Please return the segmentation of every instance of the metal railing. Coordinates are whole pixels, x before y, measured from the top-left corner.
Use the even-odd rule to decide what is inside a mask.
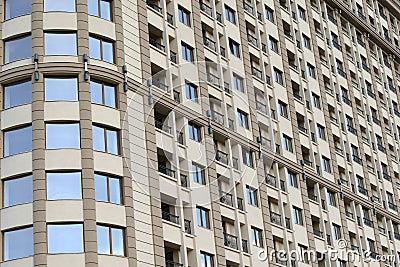
[[[243,199],[239,197],[237,197],[237,208],[242,211],[244,211]]]
[[[235,236],[227,233],[223,233],[224,245],[225,246],[234,249],[238,250],[238,238]]]
[[[203,39],[203,44],[207,47],[214,51],[216,51],[216,42],[213,40],[209,38],[204,36]]]
[[[268,174],[266,174],[266,183],[274,187],[277,187],[277,180],[275,176]]]
[[[167,12],[167,22],[172,25],[174,25],[173,16],[173,15]]]
[[[365,217],[363,219],[364,224],[370,227],[373,227],[373,221]]]
[[[258,39],[252,35],[250,34],[246,35],[248,36],[248,42],[254,46],[257,47],[259,47],[258,43]]]
[[[180,179],[182,188],[183,187],[188,188],[188,179],[187,175],[181,174],[180,175]]]
[[[276,224],[282,226],[282,216],[279,214],[271,211],[270,213],[270,217],[271,223]]]
[[[169,86],[162,82],[157,78],[151,80],[152,84],[153,85],[158,88],[164,91],[167,91],[168,93],[169,87]]]
[[[232,207],[234,206],[233,203],[233,195],[230,193],[225,192],[221,191],[220,192],[220,202],[227,205]]]
[[[256,77],[261,80],[264,78],[262,78],[263,74],[262,76],[262,71],[254,67],[250,68],[252,69],[252,75]]]
[[[159,172],[171,177],[175,178],[176,171],[175,173],[175,171],[171,169],[166,167],[167,166],[160,165],[159,164],[158,169]]]
[[[170,52],[170,61],[176,64],[177,62],[177,56],[175,52],[171,51]]]
[[[215,86],[220,87],[220,78],[217,76],[211,73],[207,73],[207,81]]]
[[[222,151],[218,150],[216,152],[216,160],[226,165],[228,165],[228,154]]]
[[[243,239],[242,240],[242,251],[246,253],[249,253],[248,245],[248,241]]]
[[[162,214],[162,219],[173,223],[176,224],[180,224],[179,217],[179,216],[169,213],[170,212],[163,211]]]
[[[261,102],[258,100],[256,100],[256,108],[257,110],[262,112],[263,113],[267,114],[267,111],[268,109],[266,104]]]
[[[169,126],[162,121],[156,120],[155,121],[155,127],[160,130],[165,132],[171,134],[171,128],[172,130],[171,126]]]
[[[176,133],[177,135],[177,142],[182,145],[185,145],[185,141],[184,134],[185,133],[177,131]]]
[[[160,43],[162,42],[160,42],[156,39],[149,37],[149,41],[150,45],[154,46],[156,48],[161,51],[165,52],[165,46]]]
[[[159,5],[158,7],[158,4],[152,1],[149,0],[145,3],[147,3],[147,5],[156,11],[160,13],[162,13],[162,9]]]
[[[192,230],[191,221],[186,219],[184,219],[184,221],[185,233],[190,234],[192,234]]]
[[[202,2],[200,2],[200,7],[201,11],[202,11],[208,15],[212,17],[212,8],[206,4]]]
[[[166,263],[166,267],[183,267],[184,265],[180,263],[169,260],[166,260],[165,263]]]
[[[313,228],[313,233],[314,235],[319,237],[323,237],[323,233],[320,229],[316,228]]]
[[[173,92],[173,98],[175,102],[180,103],[181,101],[180,92],[179,92],[175,90]]]

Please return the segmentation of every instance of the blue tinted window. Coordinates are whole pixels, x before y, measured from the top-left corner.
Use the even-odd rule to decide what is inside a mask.
[[[26,203],[33,202],[33,187],[32,176],[30,175],[22,177],[14,179],[5,180],[3,186],[3,202],[5,207]]]
[[[13,84],[4,86],[4,107],[5,109],[10,108],[16,106],[27,104],[32,102],[32,85],[31,81],[25,81],[25,82]]]
[[[45,38],[45,55],[76,55],[77,53],[77,45],[76,34],[74,33],[46,33],[44,34]]]
[[[5,261],[20,258],[31,256],[33,255],[34,246],[33,233],[33,228],[31,227],[10,231],[4,232],[3,241],[4,242],[3,255]]]
[[[21,128],[4,132],[4,156],[8,156],[20,153],[32,151],[32,128],[33,127],[29,126],[27,127]]]
[[[47,179],[47,200],[68,199],[82,199],[81,172],[72,172],[70,173],[47,173],[46,177]]]
[[[31,0],[5,0],[5,20],[10,19],[19,16],[29,14],[31,13]]]
[[[83,238],[83,224],[67,224],[61,225],[48,225],[47,229],[48,231],[48,253],[79,253],[84,251]]]
[[[45,101],[78,101],[78,78],[45,78]]]
[[[18,38],[5,41],[5,51],[4,49],[5,55],[4,54],[5,59],[5,63],[7,63],[27,58],[30,58],[32,55],[32,40],[30,35]]]
[[[63,123],[57,124],[46,124],[46,149],[71,148],[80,148],[80,134],[79,123],[69,123],[71,124]]]
[[[75,12],[75,0],[44,0],[44,10],[45,12],[52,11],[58,11]]]

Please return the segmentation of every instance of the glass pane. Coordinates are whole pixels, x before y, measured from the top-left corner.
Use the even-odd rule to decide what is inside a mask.
[[[90,82],[91,94],[91,102],[94,103],[99,104],[103,104],[102,87],[102,85],[103,84],[92,81]]]
[[[4,107],[5,109],[16,106],[31,103],[32,101],[32,85],[31,81],[27,81],[21,83],[10,85],[4,87]]]
[[[97,235],[98,253],[101,254],[109,254],[111,253],[110,248],[110,238],[109,227],[108,227],[97,225]]]
[[[78,101],[78,82],[76,78],[45,78],[45,101]]]
[[[112,239],[112,253],[113,255],[117,255],[124,256],[124,240],[123,231],[122,229],[112,228],[111,227]]]
[[[110,202],[113,203],[117,204],[121,204],[121,190],[120,179],[116,178],[109,178],[110,192]]]
[[[95,16],[99,16],[98,1],[99,0],[88,0],[88,13],[91,15]]]
[[[19,1],[11,0],[6,0],[5,3],[5,7],[6,7],[5,11],[6,13],[5,18],[6,20],[12,18],[23,15],[32,13],[31,12],[31,0],[17,0]]]
[[[47,200],[66,199],[82,199],[81,172],[75,172],[73,173],[47,173]]]
[[[101,14],[101,18],[109,20],[111,20],[111,1],[104,0],[100,0],[100,6]]]
[[[97,59],[101,59],[100,42],[100,40],[92,37],[89,37],[89,45],[90,57],[93,58]]]
[[[75,0],[44,0],[44,10],[45,12],[50,11],[60,11],[75,12]]]
[[[95,181],[95,198],[97,201],[101,201],[108,202],[108,196],[107,177],[105,176],[96,174],[94,175]]]
[[[107,136],[107,147],[108,153],[116,154],[117,156],[118,152],[118,135],[116,131],[111,130],[107,130],[106,132]]]
[[[100,151],[105,152],[105,144],[104,129],[100,127],[94,126],[92,127],[93,143],[93,149],[97,151]]]
[[[4,233],[4,259],[5,261],[29,256],[33,255],[33,227],[26,228],[7,232]]]
[[[21,59],[30,58],[32,55],[32,42],[30,34],[29,36],[24,37],[7,41],[5,41],[5,63],[10,63],[8,62],[16,61]]]
[[[84,251],[83,246],[83,224],[68,224],[66,225],[48,225],[48,253],[79,253]]]
[[[114,86],[104,85],[104,97],[105,105],[114,108],[116,108],[116,91]]]
[[[12,206],[14,205],[32,202],[33,200],[33,187],[32,176],[27,176],[19,178],[10,180],[4,180],[4,207]]]
[[[76,55],[77,53],[76,34],[74,33],[45,33],[45,55]]]
[[[114,63],[114,57],[113,44],[110,42],[103,41],[102,43],[103,47],[103,60],[112,63]]]
[[[32,150],[32,130],[31,126],[23,128],[5,132],[4,135],[4,156],[8,156],[13,155],[19,153],[27,152]]]
[[[78,123],[68,124],[63,124],[46,124],[46,149],[69,148],[80,148],[80,131]]]

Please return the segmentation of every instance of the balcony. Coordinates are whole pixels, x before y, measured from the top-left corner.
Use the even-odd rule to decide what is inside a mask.
[[[349,125],[347,125],[348,131],[353,134],[356,135],[357,135],[357,131],[353,126]]]
[[[315,195],[311,193],[308,193],[308,199],[314,201],[314,202],[318,202],[318,196]]]
[[[237,208],[242,211],[244,211],[243,199],[238,197],[237,198]]]
[[[386,149],[383,145],[378,143],[377,146],[378,150],[379,150],[384,153],[386,153]]]
[[[352,155],[353,161],[361,165],[362,165],[362,160],[359,156],[355,155]]]
[[[238,248],[238,238],[235,236],[227,233],[223,233],[224,245],[224,246],[237,250]]]
[[[388,202],[388,207],[393,210],[396,211],[397,211],[397,205],[396,205],[392,202]]]
[[[376,95],[369,89],[367,89],[367,93],[371,98],[376,99]]]
[[[377,117],[373,116],[372,117],[372,121],[376,124],[380,126],[381,126],[381,122]]]
[[[151,45],[159,50],[163,52],[165,52],[165,46],[161,44],[161,42],[154,38],[149,37],[149,41],[150,45]]]
[[[166,263],[166,267],[183,267],[184,265],[180,263],[169,260],[166,260],[165,263]]]
[[[362,186],[360,184],[358,187],[358,192],[366,196],[368,196],[368,190]]]
[[[173,98],[175,102],[180,103],[181,101],[180,92],[179,92],[175,90],[173,90]]]
[[[159,5],[158,7],[158,4],[152,1],[148,0],[147,3],[147,5],[153,9],[153,10],[157,11],[157,12],[162,14],[162,9]]]
[[[185,233],[190,234],[192,234],[192,230],[191,221],[186,219],[184,219],[184,221]]]
[[[354,219],[354,214],[351,212],[347,210],[345,211],[346,217],[353,219]]]
[[[344,77],[345,78],[347,78],[347,75],[343,69],[339,68],[337,68],[337,70],[338,74]]]
[[[188,188],[188,179],[187,175],[181,174],[180,173],[181,186],[187,188]]]
[[[262,71],[256,68],[257,67],[253,67],[251,68],[252,70],[252,75],[261,80],[263,80],[263,78]]]
[[[171,62],[176,64],[177,62],[177,54],[175,52],[171,51],[170,52],[170,60]]]
[[[342,47],[336,40],[332,39],[332,45],[336,48],[341,51],[342,49]]]
[[[258,39],[252,35],[250,34],[246,35],[248,36],[248,42],[254,46],[257,47],[259,47],[258,43]]]
[[[282,216],[279,214],[275,212],[270,211],[272,212],[270,212],[270,217],[271,223],[282,226]]]
[[[247,4],[244,0],[243,4],[245,12],[246,11],[252,15],[254,16],[254,10],[252,6],[248,3]]]
[[[172,130],[171,126],[169,126],[162,121],[158,120],[155,120],[155,128],[160,130],[169,134],[172,134]]]
[[[261,101],[256,100],[256,109],[262,113],[267,114],[267,111],[268,109],[266,104],[261,102]]]
[[[277,188],[277,180],[275,176],[268,174],[266,174],[266,182],[267,184],[272,186],[273,187]]]
[[[304,158],[303,159],[302,161],[304,165],[311,167],[313,167],[313,163],[309,160]]]
[[[369,73],[370,73],[371,70],[370,69],[365,63],[362,63],[362,68]]]
[[[222,151],[218,150],[216,152],[216,160],[219,162],[224,163],[222,164],[228,165],[228,154]]]
[[[260,138],[261,140],[261,145],[266,148],[268,149],[272,149],[272,140],[269,139],[261,136]]]
[[[346,96],[342,96],[342,101],[346,104],[350,106],[352,106],[352,101],[348,98]]]
[[[208,15],[208,16],[212,17],[212,8],[206,4],[202,2],[200,2],[200,7],[201,11],[202,11]]]
[[[324,237],[323,233],[320,229],[314,228],[313,230],[313,234],[316,236],[323,238]]]
[[[210,110],[211,120],[223,126],[224,124],[224,115],[214,110]]]
[[[248,241],[243,239],[242,240],[242,251],[245,253],[249,253],[248,245]]]
[[[207,75],[207,82],[208,82],[213,85],[219,88],[220,86],[220,78],[217,76],[213,74],[208,72]]]
[[[153,85],[158,88],[164,91],[168,92],[169,88],[169,86],[162,82],[158,79],[152,79],[152,85]]]
[[[216,52],[216,42],[213,40],[209,38],[204,36],[203,39],[203,44],[210,49],[215,52]]]
[[[330,21],[334,24],[337,25],[337,21],[334,17],[333,14],[329,13],[327,13],[327,16]]]
[[[233,195],[230,193],[225,192],[221,191],[220,192],[220,202],[224,204],[232,207],[234,206],[233,203]]]
[[[163,211],[162,214],[162,219],[178,225],[180,224],[179,217],[180,216],[175,215],[165,211]]]
[[[364,224],[370,227],[373,227],[373,221],[368,218],[364,217],[363,220]]]
[[[175,178],[176,173],[174,172],[176,171],[172,170],[165,166],[161,165],[158,166],[158,171],[163,174],[173,178]]]

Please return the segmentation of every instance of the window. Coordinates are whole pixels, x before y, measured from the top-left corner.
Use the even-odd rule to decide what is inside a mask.
[[[297,187],[296,188],[298,187],[297,176],[294,172],[288,171],[288,177],[289,185],[293,187]]]
[[[75,0],[44,0],[44,10],[45,12],[54,11],[58,11],[75,12]]]
[[[89,45],[90,57],[96,59],[105,61],[110,63],[114,63],[114,47],[113,42],[104,40],[96,37],[90,36],[89,37]]]
[[[299,17],[305,21],[306,21],[306,16],[305,9],[301,8],[303,7],[298,6],[298,13]]]
[[[233,74],[234,89],[235,89],[243,93],[244,91],[244,89],[243,78],[239,77],[237,74]]]
[[[77,38],[75,33],[67,33],[63,32],[59,33],[52,33],[46,32],[48,33],[44,33],[45,45],[45,55],[77,55]]]
[[[288,115],[287,104],[281,101],[278,101],[278,103],[280,115],[286,118],[288,118]]]
[[[209,210],[206,209],[202,207],[196,207],[197,219],[198,226],[209,229],[210,227]]]
[[[341,229],[340,229],[341,227],[339,225],[333,224],[333,232],[334,240],[338,240],[341,239]]]
[[[278,70],[279,69],[274,68],[274,76],[275,82],[281,85],[283,85],[283,75],[282,71]]]
[[[299,225],[303,225],[303,223],[302,210],[299,208],[293,206],[294,220],[295,223]]]
[[[27,175],[29,176],[25,176],[7,180],[4,180],[3,185],[3,206],[6,207],[27,203],[31,203],[33,200],[33,184],[32,175]]]
[[[324,127],[319,124],[317,124],[317,128],[318,136],[320,139],[326,140],[325,129],[325,127]]]
[[[115,130],[108,129],[98,126],[93,125],[92,129],[93,139],[93,149],[97,151],[105,152],[117,155],[119,155],[119,143],[118,132]]]
[[[257,189],[252,188],[246,185],[246,191],[248,203],[249,204],[254,206],[258,206]]]
[[[231,23],[236,24],[235,11],[231,8],[229,6],[225,5],[225,16],[226,20],[230,21]]]
[[[204,174],[203,168],[193,163],[192,164],[192,169],[194,181],[197,183],[205,185],[206,183],[205,177]]]
[[[47,227],[47,231],[48,253],[80,253],[84,251],[83,228],[83,224],[49,224]]]
[[[79,123],[46,123],[46,149],[57,149],[72,148],[76,149],[80,148],[80,127]]]
[[[239,109],[237,111],[238,117],[238,121],[239,125],[246,129],[249,129],[248,118],[248,114],[243,111]]]
[[[182,42],[181,44],[182,54],[182,58],[187,61],[191,62],[195,61],[194,60],[193,48],[186,44]]]
[[[284,149],[292,153],[293,153],[293,149],[292,138],[284,134],[283,135],[283,139]]]
[[[20,128],[12,130],[6,131],[4,131],[4,155],[5,157],[25,152],[28,152],[32,150],[32,129],[31,125],[26,127]]]
[[[46,173],[47,187],[47,200],[51,200],[74,199],[82,199],[81,172],[71,172],[67,173]]]
[[[90,15],[97,16],[104,19],[112,21],[112,4],[111,0],[88,0],[88,12]]]
[[[253,167],[253,163],[252,152],[248,149],[242,148],[242,153],[243,163],[247,166],[252,168]]]
[[[270,36],[269,35],[270,45],[270,49],[275,52],[278,53],[278,41],[274,38]]]
[[[97,225],[97,234],[98,254],[108,254],[112,255],[125,256],[125,245],[124,230],[119,228],[106,226],[102,225]]]
[[[252,243],[255,246],[259,247],[263,247],[263,239],[262,230],[255,227],[251,227]]]
[[[117,204],[122,204],[122,192],[121,179],[119,178],[113,177],[97,174],[94,175],[95,183],[95,197],[96,201],[100,201]]]
[[[197,101],[198,95],[197,91],[197,87],[194,85],[190,83],[186,82],[185,84],[186,98],[195,101]]]
[[[48,77],[44,79],[45,89],[45,101],[78,101],[78,78],[50,78]]]
[[[274,11],[268,7],[265,7],[266,13],[266,19],[272,22],[273,24],[274,22]]]
[[[183,6],[178,5],[178,11],[179,21],[187,26],[191,27],[190,26],[190,12],[182,7]]]
[[[197,142],[200,142],[201,140],[201,127],[197,125],[192,122],[190,122],[188,123],[189,133],[189,138]]]
[[[331,191],[327,191],[328,199],[329,204],[332,206],[336,207],[336,198],[335,193]]]
[[[30,81],[24,81],[16,83],[12,84],[6,85],[4,87],[4,107],[5,109],[10,108],[21,105],[28,104],[32,102],[32,82]]]
[[[27,36],[20,37],[12,39],[6,40],[4,42],[4,50],[5,56],[4,54],[5,61],[3,62],[7,63],[27,58],[30,58],[32,55],[32,42],[31,35],[27,35]],[[19,6],[19,1],[18,4]]]
[[[208,253],[201,251],[200,252],[201,267],[214,267],[214,256]]]
[[[311,77],[315,79],[316,77],[315,67],[308,63],[307,62],[308,75]]]
[[[304,47],[306,47],[306,48],[311,50],[311,42],[309,37],[303,34],[303,39]]]
[[[31,12],[31,0],[17,0],[19,1],[11,0],[5,0],[5,19],[7,20],[16,17],[28,14],[32,13]]]
[[[109,107],[116,108],[117,106],[117,94],[115,86],[102,82],[92,81],[90,82],[91,94],[91,102],[97,104],[104,105]]]
[[[328,157],[322,156],[322,161],[323,167],[325,172],[331,173],[330,159],[326,158]]]
[[[34,246],[33,227],[28,227],[19,229],[7,231],[3,232],[3,257],[4,261],[31,256],[33,255],[34,250]]]
[[[312,94],[312,99],[314,106],[315,107],[319,109],[321,109],[320,97],[317,95],[313,93]]]
[[[240,45],[236,42],[229,38],[229,46],[231,53],[232,54],[237,57],[240,58]]]

